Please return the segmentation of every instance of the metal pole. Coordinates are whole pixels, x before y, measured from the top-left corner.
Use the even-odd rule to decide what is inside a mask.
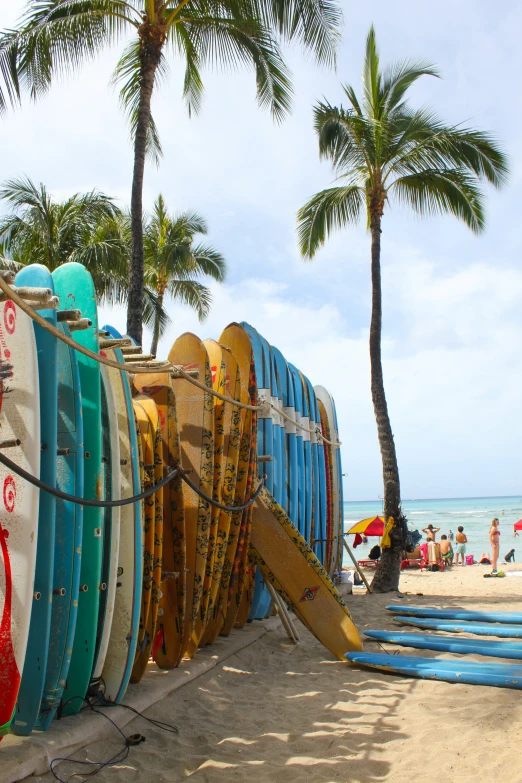
[[[347,543],[345,538],[343,538],[343,542],[344,546],[348,553],[354,565],[366,586],[369,593],[373,592],[371,587],[360,567],[351,550]]]

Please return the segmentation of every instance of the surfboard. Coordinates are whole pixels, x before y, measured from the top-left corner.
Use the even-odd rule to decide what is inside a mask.
[[[478,638],[467,638],[463,637],[457,638],[443,635],[386,631],[369,630],[364,632],[367,637],[380,641],[407,647],[462,654],[473,654],[510,659],[522,660],[522,644],[517,642],[487,640]]]
[[[284,446],[286,470],[283,508],[293,522],[297,521],[298,481],[296,426],[284,420]],[[289,370],[285,358],[277,347],[271,346],[277,367],[281,390],[283,410],[291,419],[295,420],[295,412],[293,383],[289,375]]]
[[[163,487],[154,492],[153,498],[154,502],[154,545],[150,587],[151,593],[151,602],[142,642],[138,644],[134,665],[131,676],[131,682],[135,683],[140,681],[145,671],[152,652],[152,647],[156,634],[161,594],[163,535]],[[154,465],[153,480],[156,485],[160,483],[163,477],[163,452],[160,419],[158,409],[154,400],[147,395],[141,393],[136,399],[147,413],[153,434],[153,461]]]
[[[18,695],[16,715],[10,729],[16,734],[25,736],[31,733],[37,720],[44,686],[48,654],[53,594],[53,581],[55,537],[56,498],[46,492],[40,492],[39,504],[38,539],[34,583],[34,592],[40,596],[39,600],[33,602],[25,661]],[[52,487],[56,486],[58,378],[57,373],[57,338],[33,321],[37,351],[40,398],[41,448],[40,479]],[[31,286],[51,289],[54,296],[54,287],[51,275],[47,268],[38,264],[26,266],[17,275],[14,282],[19,286]],[[56,328],[57,324],[56,309],[43,309],[38,312],[49,324]]]
[[[106,702],[118,703],[123,698],[129,681],[134,660],[139,628],[141,601],[143,548],[142,515],[142,501],[120,506],[120,530],[116,589],[112,622],[101,678],[104,687],[102,694]],[[139,494],[141,490],[140,472],[139,429],[133,410],[128,374],[108,366],[108,375],[116,404],[120,459],[120,498],[126,498]],[[123,365],[124,359],[120,349],[103,349],[106,357]]]
[[[330,575],[334,556],[334,547],[336,536],[334,513],[333,470],[333,459],[332,448],[327,442],[323,441],[323,454],[325,473],[326,517],[326,542],[324,558],[324,564]],[[325,406],[318,396],[318,403],[320,418],[321,430],[323,437],[330,441],[332,437],[332,433],[330,429],[330,425]]]
[[[181,452],[181,463],[184,470],[192,471],[191,477],[205,495],[212,497],[214,481],[214,397],[181,377],[172,381],[175,394]],[[183,652],[187,652],[202,601],[209,542],[209,529],[211,522],[211,505],[186,485],[184,489],[186,556],[186,609],[183,636]],[[198,380],[209,388],[213,387],[208,353],[199,338],[190,333],[185,333],[176,340],[169,353],[169,362],[198,372]]]
[[[258,383],[257,396],[258,402],[272,402],[271,381],[271,364],[268,346],[259,333],[249,323],[243,322],[239,325],[245,330],[251,341],[257,385]],[[258,414],[258,429],[257,440],[258,456],[265,456],[272,457],[271,461],[263,462],[263,471],[266,476],[265,485],[272,494],[274,490],[274,476],[276,471],[274,448],[274,424],[271,410],[265,414]],[[254,592],[249,619],[264,619],[271,605],[270,596],[263,581],[262,575],[256,571]]]
[[[228,572],[232,567],[232,546],[229,551],[229,539],[233,512],[220,509],[212,573],[210,598],[206,630],[200,641],[202,646],[214,640],[217,633],[215,626],[220,604],[221,582],[228,555]],[[222,424],[224,432],[221,501],[223,505],[233,507],[235,503],[238,466],[241,442],[241,413],[239,408],[229,403],[224,403],[224,415]],[[225,383],[224,392],[227,396],[239,401],[241,396],[241,379],[238,364],[230,349],[219,345],[220,353],[224,368]],[[209,344],[213,341],[206,341],[206,346],[213,367],[215,347]],[[237,543],[237,536],[232,539],[234,550]]]
[[[18,693],[26,652],[32,605],[42,598],[34,593],[34,582],[38,526],[39,491],[0,464],[1,509],[0,530],[0,738],[8,733]],[[20,444],[0,447],[18,465],[36,477],[40,477],[40,401],[36,344],[32,320],[9,300],[0,304],[0,422],[3,444],[19,439]]]
[[[338,449],[325,443],[324,448],[325,457],[328,461],[330,485],[331,521],[332,525],[331,532],[327,537],[332,539],[330,548],[327,553],[328,563],[327,568],[331,576],[338,564],[339,554],[339,542],[343,533],[343,514],[340,497],[341,490],[340,479],[340,460]],[[324,435],[332,442],[338,442],[338,434],[336,428],[336,419],[333,399],[329,392],[322,386],[315,386],[314,389],[318,400],[322,406],[321,415],[325,417],[324,426],[325,430]]]
[[[98,681],[102,674],[111,632],[118,577],[118,564],[120,540],[121,507],[109,507],[104,509],[104,530],[102,570],[98,624],[97,646],[93,668],[92,681]],[[102,450],[104,493],[105,497],[114,500],[121,500],[121,485],[120,474],[121,468],[118,423],[118,405],[107,366],[100,365],[101,379],[102,421],[103,433]],[[107,356],[106,351],[100,351],[101,355]]]
[[[428,607],[392,605],[388,605],[386,609],[397,614],[418,617],[424,617],[440,619],[457,620],[468,620],[480,622],[502,623],[515,624],[522,623],[522,612],[491,612],[453,608],[444,609]]]
[[[184,620],[186,612],[186,547],[184,489],[182,480],[178,477],[169,482],[163,489],[162,554],[161,584],[158,592],[159,602],[157,609],[157,631],[152,643],[151,654],[158,666],[163,669],[170,669],[178,666],[183,656],[183,641]],[[181,455],[176,408],[176,399],[170,383],[170,374],[164,373],[137,374],[134,379],[134,387],[155,402],[161,433],[162,459],[166,469],[173,470],[181,465]],[[148,408],[149,415],[153,417],[153,411]],[[148,406],[144,400],[143,405]]]
[[[145,636],[149,613],[151,609],[154,560],[155,510],[155,504],[154,493],[142,501],[143,517],[143,556],[141,577],[142,581],[141,606],[137,644],[138,648],[142,646]],[[139,428],[143,460],[142,467],[142,481],[143,491],[147,490],[154,486],[155,480],[154,447],[154,435],[149,417],[141,403],[141,399],[133,398],[133,406]]]
[[[265,578],[269,580],[277,591],[281,592],[286,602],[328,650],[342,661],[347,650],[362,650],[361,640],[347,608],[324,568],[297,529],[267,490],[263,488],[254,505],[251,542],[258,556],[258,562]]]
[[[221,511],[217,506],[212,506],[210,510],[210,522],[208,536],[208,545],[207,558],[203,584],[203,590],[198,613],[195,622],[190,644],[186,651],[187,657],[192,657],[200,644],[208,621],[213,613],[213,603],[217,592],[213,585],[213,576],[218,544],[218,534]],[[212,497],[217,503],[221,503],[226,460],[225,441],[226,429],[225,422],[230,425],[229,415],[230,411],[230,406],[218,398],[213,398],[214,414],[214,467]],[[213,390],[221,394],[225,394],[227,385],[226,372],[222,348],[216,341],[206,340],[202,343],[207,352],[210,365],[212,384]]]
[[[297,427],[296,432],[297,462],[298,474],[297,488],[298,494],[297,507],[297,517],[294,523],[303,537],[306,533],[305,523],[306,513],[305,464],[303,430]],[[288,365],[293,389],[295,409],[295,420],[300,423],[303,412],[302,387],[300,380],[299,374],[295,366],[289,363]]]
[[[57,498],[56,505],[54,573],[53,578],[53,596],[48,656],[40,712],[34,728],[44,730],[48,728],[60,703],[69,668],[75,632],[80,581],[83,506]],[[58,340],[58,423],[57,489],[82,498],[84,490],[83,420],[82,416],[80,378],[76,351]],[[66,324],[61,323],[57,326],[65,335],[71,336]]]
[[[232,516],[226,558],[220,588],[220,601],[216,626],[211,640],[219,633],[227,637],[237,620],[240,628],[247,620],[253,598],[254,566],[250,569],[248,561],[248,553],[251,526],[249,510],[235,512]],[[241,438],[235,489],[234,505],[243,505],[250,494],[257,469],[257,445],[258,439],[257,412],[241,409]],[[247,333],[238,323],[231,323],[221,334],[219,342],[231,351],[238,364],[241,387],[241,402],[252,405],[257,405],[257,385],[252,345]],[[237,617],[241,608],[241,617]]]
[[[77,714],[83,705],[83,700],[87,692],[92,671],[96,645],[102,560],[103,516],[101,508],[85,507],[83,514],[81,571],[76,630],[66,687],[63,694],[63,716]],[[101,382],[100,377],[100,364],[78,352],[84,431],[84,498],[101,500],[102,488]],[[79,344],[95,352],[99,352],[96,296],[91,276],[80,263],[70,262],[57,268],[53,273],[55,289],[60,298],[61,309],[80,309],[84,318],[89,318],[92,324],[88,329],[73,332],[73,339]]]
[[[309,479],[311,487],[310,522],[310,534],[308,542],[314,552],[319,553],[318,559],[323,562],[322,549],[324,545],[323,536],[321,530],[319,492],[319,474],[317,438],[315,433],[316,425],[316,397],[310,382],[304,374],[300,373],[303,390],[303,398],[308,417],[305,426],[313,432],[306,433],[309,439]]]
[[[306,429],[302,430],[304,453],[304,484],[305,496],[304,537],[309,545],[311,541],[313,510],[313,490],[314,484],[312,454],[310,429],[310,413],[304,380],[302,374],[298,370],[295,379],[297,384],[301,386],[300,392],[301,404],[301,423]]]
[[[378,669],[390,673],[396,673],[416,678],[468,684],[517,689],[522,689],[522,666],[513,664],[503,664],[447,660],[443,659],[371,653],[350,653],[345,656],[350,662],[374,669]]]
[[[105,324],[106,325],[102,326],[100,331],[107,332],[110,336],[110,338],[115,339],[121,339],[122,337],[121,333],[111,325]]]
[[[522,625],[499,624],[452,620],[441,620],[434,618],[411,618],[404,615],[394,617],[394,620],[403,624],[420,628],[430,629],[450,632],[453,633],[467,633],[485,636],[494,636],[508,638],[522,638]]]

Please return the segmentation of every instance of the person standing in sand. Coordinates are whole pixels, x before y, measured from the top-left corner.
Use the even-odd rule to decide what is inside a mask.
[[[459,554],[462,559],[462,565],[465,565],[465,558],[466,550],[467,536],[464,534],[464,530],[463,526],[459,526],[456,536],[455,563],[455,565],[459,565]]]
[[[499,556],[500,536],[500,531],[498,530],[499,522],[499,518],[493,518],[489,532],[489,538],[491,546],[492,552],[492,574],[497,574],[497,565]]]
[[[426,540],[429,542],[435,542],[436,538],[436,533],[440,531],[440,528],[434,528],[432,524],[429,524],[427,528],[422,529],[422,532],[426,533]]]
[[[442,535],[440,543],[441,550],[441,554],[442,558],[446,565],[450,566],[453,564],[453,560],[454,554],[451,542],[448,540],[446,535]]]

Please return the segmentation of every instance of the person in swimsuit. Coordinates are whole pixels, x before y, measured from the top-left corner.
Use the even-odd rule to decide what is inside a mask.
[[[434,528],[432,524],[431,524],[426,528],[422,529],[422,532],[426,533],[426,539],[429,543],[431,541],[435,542],[436,538],[436,533],[439,532],[440,528]]]
[[[506,563],[515,562],[515,551],[516,550],[512,549],[506,554],[504,559]]]
[[[492,552],[492,574],[497,574],[497,565],[499,556],[500,536],[500,531],[498,530],[499,522],[499,518],[494,518],[492,521],[489,533],[489,538],[491,546]]]
[[[465,558],[466,550],[467,536],[463,533],[464,529],[463,526],[459,526],[456,536],[455,565],[459,565],[459,557],[461,555],[462,565],[465,565]]]
[[[442,535],[440,543],[441,551],[441,555],[446,565],[451,566],[453,563],[454,552],[450,541],[448,540],[446,535]]]

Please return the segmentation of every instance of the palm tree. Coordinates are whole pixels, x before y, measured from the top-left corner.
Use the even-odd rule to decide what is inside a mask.
[[[23,90],[36,98],[46,91],[55,76],[73,71],[83,60],[92,58],[123,35],[131,33],[135,36],[124,52],[115,70],[115,80],[122,83],[121,100],[130,121],[134,143],[134,164],[131,201],[132,245],[127,322],[127,332],[141,344],[144,264],[143,249],[143,214],[142,197],[145,160],[147,153],[157,157],[161,152],[157,130],[151,115],[151,100],[156,81],[166,70],[166,52],[169,48],[183,58],[185,65],[184,96],[190,112],[197,112],[201,103],[203,87],[201,71],[205,65],[222,66],[251,65],[255,69],[258,100],[261,106],[269,107],[278,121],[289,111],[291,90],[289,73],[282,58],[277,38],[296,39],[315,53],[319,62],[334,63],[341,14],[335,0],[30,0],[18,30],[6,32],[0,42],[0,71],[5,86],[0,96],[0,111],[8,100],[17,101]]]
[[[153,338],[150,352],[156,356],[158,343],[166,327],[167,322],[163,315],[165,297],[169,296],[192,307],[197,313],[200,320],[203,320],[209,311],[212,299],[209,289],[196,280],[203,274],[219,282],[225,280],[226,266],[223,256],[212,247],[193,243],[196,234],[206,235],[208,230],[205,220],[196,213],[185,212],[175,216],[169,216],[162,195],[156,200],[150,221],[145,226],[144,239],[145,287],[156,294],[157,298],[152,308]],[[147,311],[144,316],[147,323],[150,317]]]
[[[394,65],[385,72],[381,71],[373,26],[367,38],[362,99],[358,99],[352,86],[343,87],[349,108],[336,107],[322,101],[315,108],[315,124],[321,156],[331,162],[341,184],[316,194],[298,212],[298,233],[301,252],[305,259],[311,259],[332,231],[354,225],[364,213],[371,238],[372,311],[369,342],[371,369],[371,389],[382,461],[384,492],[384,514],[386,519],[392,518],[391,547],[384,550],[373,584],[374,591],[384,592],[398,588],[406,522],[402,513],[398,464],[384,389],[381,355],[382,307],[381,300],[381,226],[384,212],[392,198],[405,204],[421,215],[450,214],[461,220],[477,235],[484,229],[484,198],[480,185],[484,180],[498,188],[506,181],[508,161],[490,134],[457,126],[447,126],[429,109],[411,109],[404,99],[408,90],[422,75],[438,76],[437,70],[428,63],[405,61]]]
[[[77,193],[61,202],[55,202],[43,184],[37,186],[27,177],[6,181],[0,188],[0,198],[11,204],[12,212],[0,218],[0,254],[2,266],[17,269],[29,263],[42,263],[52,271],[67,261],[76,261],[85,265],[92,275],[98,296],[110,300],[118,300],[128,278],[128,252],[120,229],[121,213],[108,196],[95,190],[84,194]]]

